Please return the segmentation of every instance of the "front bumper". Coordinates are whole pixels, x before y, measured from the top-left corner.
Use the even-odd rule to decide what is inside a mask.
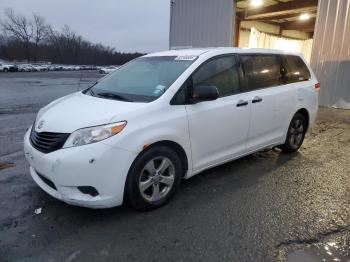
[[[35,182],[46,192],[52,196],[69,204],[93,208],[106,208],[121,205],[123,201],[125,182],[129,168],[136,157],[136,153],[131,152],[99,142],[87,145],[57,150],[51,153],[45,154],[35,149],[31,144],[29,140],[30,131],[25,134],[24,143],[24,148],[25,156],[30,166],[30,173]],[[98,193],[97,197],[89,194],[81,192],[78,187],[86,186],[95,188]],[[47,182],[52,182],[54,186]]]

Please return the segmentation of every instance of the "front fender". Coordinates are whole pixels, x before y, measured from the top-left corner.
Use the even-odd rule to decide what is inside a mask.
[[[108,143],[109,145],[118,147],[138,154],[143,151],[144,147],[162,141],[169,141],[174,142],[181,146],[185,152],[188,160],[188,169],[192,171],[192,161],[188,125],[187,114],[184,106],[175,106],[173,107],[169,106],[162,110],[156,110],[153,112],[148,112],[144,114],[140,114],[135,118],[129,120],[127,125],[123,131],[119,134],[103,141],[103,143]]]

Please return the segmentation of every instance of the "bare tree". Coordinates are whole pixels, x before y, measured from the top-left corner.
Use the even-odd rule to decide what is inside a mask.
[[[45,39],[47,38],[50,28],[43,17],[37,14],[33,13],[33,19],[31,23],[32,23],[33,32],[33,36],[32,36],[34,44],[34,58],[36,61],[37,55],[38,45]]]
[[[62,55],[64,56],[66,60],[70,61],[70,63],[77,63],[81,47],[82,42],[83,40],[81,36],[71,29],[68,25],[64,25],[62,29],[61,36],[61,45],[65,51]]]
[[[31,45],[30,43],[34,33],[33,24],[24,16],[20,14],[15,14],[15,13],[12,8],[7,8],[4,12],[5,16],[5,20],[1,22],[1,25],[6,34],[7,34],[13,37],[17,40],[23,43],[25,47],[27,59],[30,60],[30,51]]]
[[[49,44],[52,48],[53,52],[53,57],[55,60],[59,60],[60,55],[61,57],[60,39],[60,34],[50,25],[49,25],[47,33],[47,40]]]
[[[29,62],[32,54],[35,60],[39,59],[49,61],[56,63],[75,64],[122,64],[141,55],[140,53],[126,54],[118,52],[113,48],[99,44],[95,44],[88,41],[79,34],[66,25],[59,31],[55,30],[52,26],[48,24],[44,18],[39,15],[34,13],[30,18],[17,14],[11,9],[6,9],[4,13],[6,15],[0,19],[0,28],[4,29],[0,33],[0,57],[9,60],[22,60],[26,58]]]

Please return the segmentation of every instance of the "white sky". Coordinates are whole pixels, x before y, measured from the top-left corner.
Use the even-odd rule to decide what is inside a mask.
[[[164,50],[168,49],[170,9],[170,0],[64,0],[0,0],[0,20],[4,17],[3,12],[5,8],[9,7],[22,14],[29,15],[33,12],[38,13],[57,29],[61,29],[64,24],[68,25],[75,31],[91,42],[104,44],[116,48],[117,51],[128,52],[150,52]]]

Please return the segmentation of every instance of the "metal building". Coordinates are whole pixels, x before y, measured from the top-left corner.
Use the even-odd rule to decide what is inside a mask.
[[[318,11],[311,64],[321,84],[320,101],[320,105],[350,109],[350,0],[319,0]]]
[[[233,38],[234,4],[233,0],[171,0],[170,25],[170,37],[169,41],[170,49],[185,47],[207,47],[232,46]]]
[[[206,47],[231,46],[238,41],[237,33],[239,29],[240,20],[245,19],[250,24],[252,20],[263,21],[270,20],[267,25],[271,27],[279,25],[279,32],[271,32],[280,36],[289,30],[295,35],[295,30],[303,30],[313,37],[313,47],[311,57],[311,65],[321,83],[320,100],[320,105],[350,109],[350,0],[262,0],[263,5],[260,9],[249,10],[249,4],[252,0],[171,0],[171,16],[169,42],[170,49],[185,47]],[[308,12],[312,15],[309,22],[302,24],[294,18],[302,12]],[[235,7],[238,2],[239,8]]]

